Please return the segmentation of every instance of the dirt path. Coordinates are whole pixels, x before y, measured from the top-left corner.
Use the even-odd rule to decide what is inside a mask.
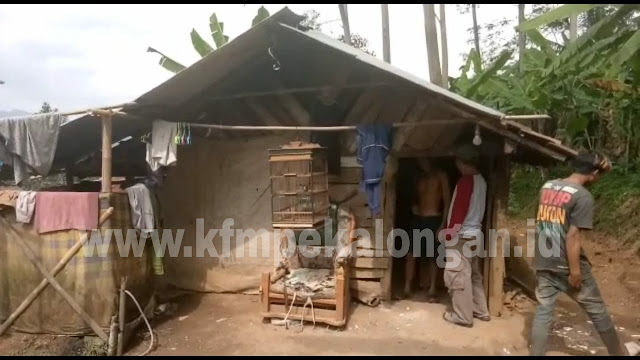
[[[159,344],[153,355],[383,355],[501,355],[505,347],[511,353],[526,353],[526,344],[521,335],[524,328],[524,320],[518,313],[487,323],[477,322],[473,329],[461,328],[444,322],[441,317],[445,305],[427,303],[419,301],[402,301],[376,308],[353,304],[354,310],[345,329],[341,331],[319,324],[314,328],[310,325],[305,326],[303,332],[263,323],[258,311],[258,296],[211,294],[191,296],[183,299],[178,310],[172,318],[155,326],[159,337]],[[148,344],[144,341],[128,353],[135,354],[143,351]]]
[[[487,323],[479,322],[471,329],[461,328],[444,322],[441,317],[446,305],[427,303],[421,298],[384,304],[376,309],[354,303],[347,327],[341,331],[320,324],[314,328],[310,325],[305,326],[303,332],[263,323],[259,313],[257,296],[218,294],[193,294],[181,297],[172,310],[153,320],[153,326],[158,336],[158,344],[152,354],[159,355],[410,355],[526,355],[532,317],[535,303],[522,297],[517,311],[505,311],[504,315]],[[585,240],[584,247],[593,265],[593,272],[624,342],[640,338],[640,259],[634,252],[623,247],[615,240],[594,232]],[[602,355],[606,352],[583,311],[567,297],[561,297],[554,319],[550,344],[550,354]],[[14,334],[0,339],[0,355],[65,355],[86,353],[82,338]],[[143,352],[149,344],[142,327],[136,343],[127,353],[133,355]],[[512,223],[512,234],[525,234],[526,230],[517,223]]]

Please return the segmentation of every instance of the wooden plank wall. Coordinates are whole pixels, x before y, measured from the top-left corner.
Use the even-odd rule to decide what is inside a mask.
[[[366,229],[371,234],[369,238],[362,237],[358,240],[356,254],[351,266],[351,286],[354,297],[360,291],[370,294],[378,294],[381,299],[391,299],[391,263],[392,259],[386,247],[386,236],[382,237],[382,242],[375,243],[375,219],[384,219],[383,235],[391,229],[393,224],[393,212],[395,208],[394,191],[391,192],[392,186],[385,172],[385,179],[382,184],[383,198],[383,212],[378,218],[373,218],[367,204],[366,194],[360,191],[361,168],[357,166],[354,157],[342,157],[341,175],[332,175],[329,179],[329,192],[331,201],[340,203],[349,197],[346,203],[354,214],[356,218],[357,228]],[[386,219],[392,218],[391,223]],[[377,253],[378,248],[382,250]]]

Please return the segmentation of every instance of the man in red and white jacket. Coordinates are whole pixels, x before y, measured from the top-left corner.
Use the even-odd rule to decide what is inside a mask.
[[[444,280],[451,296],[453,308],[453,312],[445,312],[443,316],[446,321],[459,325],[469,327],[473,326],[474,317],[485,322],[490,320],[486,299],[484,292],[480,259],[477,255],[471,253],[474,244],[469,242],[478,238],[482,239],[482,222],[485,210],[487,184],[478,170],[479,154],[476,147],[471,145],[464,145],[456,150],[456,165],[461,174],[455,188],[448,216],[447,229],[452,236],[445,243],[447,257],[449,262],[445,269]],[[460,261],[450,261],[455,258]]]

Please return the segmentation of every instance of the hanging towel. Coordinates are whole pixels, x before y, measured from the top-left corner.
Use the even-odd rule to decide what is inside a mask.
[[[156,228],[155,214],[157,213],[157,207],[154,194],[150,191],[148,187],[141,183],[126,188],[129,198],[131,209],[132,224],[134,228],[144,233],[142,236],[146,236],[154,230],[158,232],[158,236],[161,236],[160,230]],[[162,254],[161,249],[154,247],[152,264],[155,275],[163,275],[164,273]]]
[[[34,213],[36,201],[36,192],[32,191],[20,191],[16,203],[16,221],[23,223],[30,223]]]
[[[378,216],[381,212],[381,205],[380,186],[384,173],[384,169],[387,156],[391,147],[391,126],[379,124],[363,124],[357,126],[357,161],[363,166],[362,175],[361,188],[367,194],[368,204],[373,216]]]
[[[177,146],[174,140],[177,133],[177,123],[168,122],[163,120],[157,120],[153,122],[151,144],[146,144],[146,160],[153,171],[157,170],[160,166],[169,166],[173,164],[177,161]]]
[[[93,230],[98,228],[99,205],[97,192],[37,192],[35,200],[37,205],[34,214],[34,223],[36,231],[41,234],[56,231],[73,229],[80,230]]]

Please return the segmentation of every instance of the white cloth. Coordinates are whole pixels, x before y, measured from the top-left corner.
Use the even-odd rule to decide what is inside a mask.
[[[148,188],[143,184],[137,184],[125,189],[127,190],[128,195],[131,208],[131,212],[132,224],[134,228],[143,231],[152,231],[155,227],[155,219],[153,205],[151,198],[151,194]]]
[[[157,120],[153,122],[151,144],[147,144],[146,149],[146,160],[149,164],[153,172],[162,166],[169,166],[173,164],[177,161],[177,146],[175,142],[175,137],[177,134],[177,123],[168,122],[163,120]]]
[[[36,192],[32,191],[20,191],[17,198],[16,203],[16,221],[23,223],[30,223],[34,213],[36,201]]]

